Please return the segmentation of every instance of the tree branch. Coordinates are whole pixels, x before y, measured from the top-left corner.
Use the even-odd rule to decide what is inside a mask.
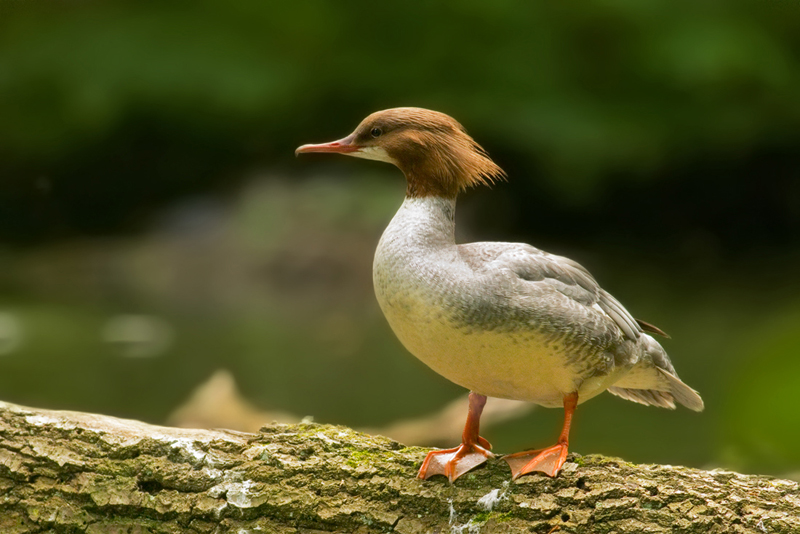
[[[221,533],[337,531],[366,533],[477,532],[674,533],[800,533],[800,490],[795,482],[717,470],[711,471],[661,465],[634,465],[611,457],[571,455],[562,473],[553,479],[533,474],[512,484],[506,463],[496,460],[449,485],[443,477],[423,482],[414,477],[427,450],[405,447],[389,439],[359,433],[345,427],[311,424],[265,426],[259,434],[168,428],[93,414],[32,409],[0,402],[0,532],[6,534],[53,533]]]

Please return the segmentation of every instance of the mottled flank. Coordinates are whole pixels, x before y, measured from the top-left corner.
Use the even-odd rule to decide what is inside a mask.
[[[3,534],[76,533],[184,534],[354,532],[369,534],[395,532],[400,534],[509,532],[599,534],[604,533],[787,534],[800,532],[800,486],[795,482],[729,472],[654,465],[635,465],[610,457],[570,455],[558,478],[532,475],[510,484],[508,466],[496,458],[450,485],[443,478],[421,482],[414,476],[427,450],[406,447],[385,438],[365,435],[340,426],[310,424],[265,426],[259,434],[167,428],[91,414],[34,410],[0,402],[0,530]]]

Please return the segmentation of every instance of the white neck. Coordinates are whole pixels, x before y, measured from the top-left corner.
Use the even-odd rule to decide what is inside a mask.
[[[420,247],[430,249],[455,245],[455,223],[454,219],[456,199],[432,196],[426,197],[407,197],[387,228],[382,241],[389,240],[403,243],[414,248]]]

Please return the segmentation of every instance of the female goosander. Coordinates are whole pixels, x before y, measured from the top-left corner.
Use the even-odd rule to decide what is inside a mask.
[[[394,108],[370,114],[349,136],[334,142],[300,146],[295,153],[330,152],[391,163],[404,172],[407,182],[406,199],[382,236],[374,258],[373,281],[378,302],[393,331],[409,351],[439,374],[470,390],[468,415],[460,447],[429,452],[420,469],[420,479],[442,473],[451,481],[493,456],[490,444],[479,435],[479,419],[487,397],[524,400],[548,407],[564,407],[565,419],[558,443],[549,448],[506,455],[514,479],[535,470],[555,477],[566,460],[570,425],[576,406],[606,390],[633,402],[675,409],[675,401],[697,412],[704,408],[700,395],[679,379],[663,347],[647,333],[664,334],[658,328],[633,318],[615,298],[601,288],[586,269],[568,258],[550,254],[526,244],[498,242],[455,244],[454,217],[457,193],[468,187],[492,183],[506,176],[457,121],[446,114],[419,108]]]

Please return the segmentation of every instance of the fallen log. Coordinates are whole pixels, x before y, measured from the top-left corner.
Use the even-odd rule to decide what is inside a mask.
[[[450,485],[442,476],[423,482],[414,477],[427,450],[338,426],[308,423],[267,425],[258,433],[170,428],[94,414],[34,409],[0,402],[0,530],[3,534],[64,533],[285,533],[323,531],[371,533],[477,532],[590,533],[800,533],[800,489],[797,482],[724,471],[661,465],[635,465],[616,458],[571,454],[561,474],[553,479],[536,474],[512,482],[505,462],[494,460]]]

